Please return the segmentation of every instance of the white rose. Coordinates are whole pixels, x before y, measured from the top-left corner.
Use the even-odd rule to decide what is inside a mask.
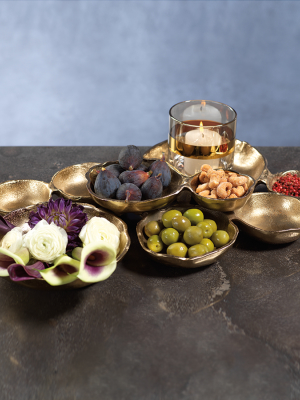
[[[13,228],[13,229],[6,233],[4,237],[2,238],[1,247],[5,249],[10,251],[11,253],[15,254],[21,249],[23,244],[22,233],[22,228],[18,227]]]
[[[58,257],[66,253],[66,249],[68,241],[67,233],[64,229],[57,226],[52,222],[51,224],[44,220],[40,220],[35,226],[35,227],[26,234],[23,239],[23,245],[27,247],[34,258],[41,261],[48,262],[52,262]]]
[[[120,233],[117,227],[106,219],[101,217],[92,217],[84,226],[80,232],[79,237],[85,246],[92,243],[104,241],[109,242],[115,249],[117,254],[118,250],[120,241]]]

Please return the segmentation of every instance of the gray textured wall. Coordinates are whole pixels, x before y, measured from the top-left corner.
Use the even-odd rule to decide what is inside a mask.
[[[151,145],[167,138],[169,108],[175,103],[189,99],[211,99],[231,105],[238,113],[237,137],[254,145],[300,145],[298,127],[300,99],[300,50],[300,2],[284,1],[36,1],[0,1],[0,145]]]

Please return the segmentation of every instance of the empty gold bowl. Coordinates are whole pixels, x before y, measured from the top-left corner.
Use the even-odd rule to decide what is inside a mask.
[[[87,189],[93,200],[99,205],[112,211],[117,214],[119,214],[127,212],[140,213],[164,207],[174,200],[183,187],[183,177],[175,171],[171,169],[172,176],[170,185],[168,187],[164,188],[162,197],[155,199],[136,201],[129,201],[106,198],[101,197],[94,192],[94,184],[99,170],[103,167],[113,164],[117,164],[118,160],[113,162],[107,162],[103,164],[99,164],[90,168],[86,175],[87,183]]]
[[[258,239],[268,243],[274,244],[287,243],[297,240],[300,236],[300,202],[297,198],[281,195],[274,192],[272,193],[265,192],[261,193],[253,193],[246,204],[242,207],[234,211],[234,216],[229,217],[233,220],[236,220],[241,223],[243,230]]]
[[[49,184],[42,181],[34,180],[12,180],[0,184],[0,214],[4,215],[16,209],[39,203],[48,201],[51,197],[52,191]]]
[[[80,201],[84,202],[92,200],[90,196],[86,186],[86,179],[85,175],[88,170],[97,163],[93,162],[81,163],[83,164],[72,165],[63,169],[59,171],[52,177],[51,181],[50,186],[57,190],[65,199],[70,199],[73,201]]]
[[[170,208],[154,211],[148,214],[138,223],[136,228],[137,234],[140,244],[145,252],[156,261],[165,264],[176,267],[191,268],[199,268],[213,263],[221,256],[232,247],[237,237],[239,231],[236,225],[228,219],[227,215],[217,211],[208,210],[198,206],[190,205],[191,204],[184,206],[175,206]],[[186,258],[169,255],[165,253],[156,253],[148,249],[147,244],[148,237],[144,233],[144,228],[147,223],[153,220],[157,221],[161,220],[162,215],[167,211],[173,209],[179,210],[183,214],[187,209],[195,208],[199,209],[203,212],[206,219],[213,219],[217,223],[218,229],[224,230],[228,232],[230,240],[226,245],[216,249],[211,252],[204,254],[206,255],[190,258]]]
[[[227,212],[235,210],[242,207],[248,200],[252,194],[255,188],[255,180],[251,176],[244,174],[241,175],[245,176],[248,178],[247,184],[249,188],[245,195],[237,198],[227,199],[218,199],[208,198],[200,195],[196,193],[196,188],[200,183],[197,175],[192,178],[189,183],[192,190],[193,197],[197,203],[204,207],[214,210],[218,211]],[[241,174],[239,171],[231,171],[237,173]]]
[[[88,216],[88,220],[95,216],[105,218],[115,225],[120,230],[120,246],[117,258],[117,262],[121,261],[129,249],[131,242],[126,223],[119,218],[105,210],[105,211],[88,204],[78,203],[84,207],[84,211]],[[70,289],[79,288],[90,285],[92,284],[84,282],[78,279],[68,284],[59,286],[50,286],[43,278],[24,281],[13,282],[21,285],[33,288],[40,289],[54,290],[59,289]],[[18,209],[6,214],[5,219],[16,226],[21,226],[28,221],[30,212],[37,210],[37,205],[33,205],[28,207]],[[10,281],[10,277],[5,277],[3,278]],[[0,240],[4,237],[0,235]]]

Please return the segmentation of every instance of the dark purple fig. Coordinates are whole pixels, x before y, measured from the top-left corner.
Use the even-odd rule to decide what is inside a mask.
[[[95,193],[100,196],[107,198],[115,198],[116,193],[118,188],[120,187],[121,183],[118,178],[116,178],[114,174],[110,171],[104,168],[102,168],[96,178],[94,186]]]
[[[138,170],[147,172],[149,169],[149,167],[147,165],[143,164],[142,164],[137,168],[135,169]]]
[[[140,189],[135,185],[131,183],[123,183],[118,189],[116,194],[116,198],[119,200],[125,200],[126,202],[131,201],[140,201],[142,197],[142,194]]]
[[[118,178],[121,173],[125,171],[124,170],[119,164],[112,164],[110,165],[106,167],[105,166],[106,170],[107,170],[111,172]]]
[[[119,154],[119,162],[120,166],[126,170],[133,170],[137,168],[141,164],[143,159],[140,151],[136,146],[132,145],[128,145],[127,147],[123,148]]]
[[[163,186],[159,176],[152,176],[141,186],[141,190],[143,197],[143,199],[154,199],[162,196]]]
[[[171,173],[170,169],[168,165],[165,161],[165,157],[164,152],[161,159],[156,161],[151,165],[150,170],[151,171],[152,171],[154,176],[156,176],[159,174],[161,174],[161,181],[163,185],[163,187],[166,187],[170,184],[171,180]]]
[[[146,172],[138,170],[134,170],[132,171],[124,171],[121,175],[120,173],[119,179],[121,183],[132,183],[135,185],[139,187],[150,177],[151,173]]]

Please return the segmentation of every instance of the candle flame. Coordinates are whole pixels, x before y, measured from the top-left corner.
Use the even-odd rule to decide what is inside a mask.
[[[201,101],[201,106],[204,107],[206,106],[206,102],[205,101]]]
[[[200,121],[199,128],[201,133],[203,134],[203,123],[204,122]]]

